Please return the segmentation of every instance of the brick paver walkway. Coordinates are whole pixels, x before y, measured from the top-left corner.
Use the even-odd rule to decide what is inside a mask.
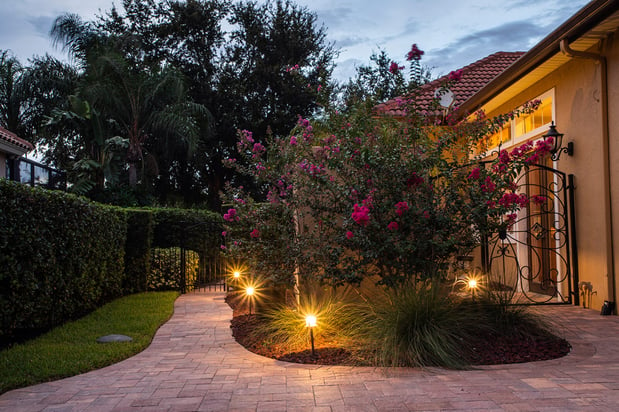
[[[249,352],[234,341],[229,326],[231,311],[224,301],[223,293],[198,292],[181,296],[176,302],[174,315],[157,333],[151,346],[138,355],[114,365],[78,376],[7,392],[0,397],[0,411],[248,411],[408,411],[434,410],[533,411],[619,411],[619,317],[600,316],[596,311],[569,306],[540,308],[559,322],[559,332],[573,344],[573,352],[561,359],[524,364],[492,366],[470,371],[371,368],[298,365],[267,359]]]

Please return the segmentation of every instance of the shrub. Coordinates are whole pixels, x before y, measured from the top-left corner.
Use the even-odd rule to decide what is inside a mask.
[[[133,293],[146,291],[148,287],[148,283],[147,279],[150,272],[151,258],[151,249],[153,241],[154,223],[153,212],[149,210],[135,209],[127,209],[127,231],[125,247],[125,279],[123,286],[125,293]]]
[[[406,117],[397,119],[380,115],[364,108],[346,113],[328,113],[313,121],[300,118],[290,137],[272,136],[267,149],[254,141],[251,131],[240,131],[237,145],[240,159],[230,158],[226,163],[252,176],[265,189],[267,202],[256,201],[241,187],[228,186],[226,194],[229,207],[224,215],[229,233],[225,247],[231,256],[247,262],[258,275],[283,284],[292,284],[295,271],[303,279],[316,278],[330,284],[358,283],[365,278],[378,275],[381,283],[396,288],[408,282],[444,276],[454,256],[469,253],[489,233],[504,230],[513,223],[514,213],[532,201],[514,185],[514,179],[522,169],[548,152],[547,141],[534,146],[528,144],[509,153],[503,150],[497,158],[484,166],[479,165],[486,154],[478,151],[487,133],[499,127],[501,119],[486,119],[479,113],[471,122],[437,125],[440,119],[422,117],[413,105],[405,105]],[[535,104],[522,109],[528,112]]]
[[[47,329],[62,322],[79,316],[122,294],[126,235],[126,216],[113,207],[103,206],[69,194],[35,188],[0,179],[0,280],[0,334],[10,334],[19,329]]]

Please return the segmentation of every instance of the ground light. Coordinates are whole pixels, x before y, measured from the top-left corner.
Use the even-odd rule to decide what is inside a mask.
[[[239,283],[244,276],[247,270],[246,266],[238,262],[232,263],[227,265],[226,271],[228,276],[230,280],[229,284],[233,285],[235,290],[239,288]]]
[[[315,351],[314,340],[313,329],[316,325],[317,324],[317,320],[315,315],[306,315],[305,319],[306,323],[306,327],[309,327],[310,331],[311,346],[311,350],[312,356],[315,356]]]
[[[473,278],[469,278],[467,281],[467,285],[471,292],[471,296],[473,301],[475,301],[475,292],[479,285],[477,279]]]
[[[248,286],[245,291],[245,293],[249,301],[249,315],[251,315],[252,309],[252,305],[253,297],[255,293],[255,288],[252,286]]]

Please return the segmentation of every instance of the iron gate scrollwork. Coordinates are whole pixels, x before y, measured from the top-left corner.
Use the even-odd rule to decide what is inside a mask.
[[[530,200],[528,207],[521,210],[511,228],[492,235],[482,249],[484,270],[489,278],[490,288],[511,293],[515,302],[529,304],[567,303],[578,302],[578,296],[573,292],[577,281],[577,274],[573,269],[573,265],[577,268],[576,249],[570,245],[570,237],[574,235],[573,220],[573,176],[568,180],[565,173],[541,164],[529,166],[516,181],[519,192],[527,195]]]
[[[202,289],[226,291],[225,261],[220,252],[221,238],[220,234],[223,230],[220,223],[205,221],[195,224],[185,225],[182,230],[180,241],[180,289],[181,293]],[[195,236],[196,232],[206,232],[209,236]],[[197,255],[193,263],[190,255]]]

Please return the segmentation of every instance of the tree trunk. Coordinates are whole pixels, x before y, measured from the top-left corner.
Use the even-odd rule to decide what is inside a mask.
[[[137,168],[136,163],[129,163],[129,183],[130,187],[135,188],[137,185]]]

